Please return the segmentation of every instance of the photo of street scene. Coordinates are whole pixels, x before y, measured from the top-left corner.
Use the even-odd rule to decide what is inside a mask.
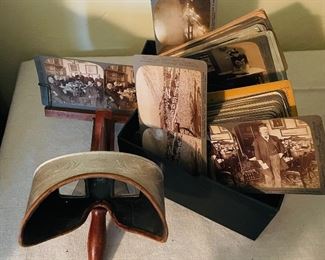
[[[201,139],[190,136],[184,134],[176,133],[157,128],[148,128],[143,132],[142,139],[142,145],[145,150],[149,151],[158,156],[164,159],[175,162],[179,165],[189,173],[193,175],[197,175],[202,171],[203,167],[201,141]]]
[[[134,75],[132,66],[106,64],[104,68],[97,64],[92,62],[57,58],[46,58],[43,64],[47,78],[47,83],[49,87],[49,95],[52,106],[68,106],[93,109],[100,108],[107,108],[115,110],[131,110],[135,109],[137,105],[136,100]]]
[[[147,126],[152,127],[161,128],[172,132],[176,132],[199,138],[201,138],[202,128],[202,99],[201,95],[202,81],[202,73],[199,71],[174,67],[158,66],[146,65],[140,67],[137,72],[137,97],[143,101],[139,105],[139,113],[141,121]]]
[[[210,21],[211,17],[210,12],[211,5],[210,0],[198,1],[200,0],[152,0],[153,16],[155,35],[161,49],[165,50],[172,46],[179,45],[185,42],[201,36],[208,32],[210,27]]]

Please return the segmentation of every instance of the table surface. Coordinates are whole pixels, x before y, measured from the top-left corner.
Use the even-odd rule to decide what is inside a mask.
[[[21,65],[0,154],[0,259],[86,259],[86,241],[90,222],[89,219],[78,229],[68,234],[29,248],[21,248],[17,243],[20,224],[25,211],[34,171],[40,163],[57,156],[74,152],[89,151],[92,128],[92,122],[45,117],[40,98],[37,75],[33,61],[25,61]],[[280,211],[255,242],[203,217],[192,211],[166,199],[166,211],[170,234],[167,242],[163,244],[132,233],[126,232],[110,223],[108,224],[106,258],[113,259],[300,259],[324,259],[325,251],[324,243],[325,233],[325,197],[314,195],[286,195]],[[290,52],[285,54],[289,66],[288,75],[294,87],[299,115],[318,114],[325,120],[325,67],[323,63],[325,56],[325,51]],[[131,61],[126,57],[86,58],[92,60],[125,64]]]

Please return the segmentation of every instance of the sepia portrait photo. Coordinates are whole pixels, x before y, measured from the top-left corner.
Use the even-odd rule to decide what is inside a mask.
[[[285,119],[262,120],[253,122],[241,123],[235,126],[231,134],[222,137],[222,133],[214,130],[217,126],[210,127],[211,144],[210,153],[211,165],[213,166],[210,172],[212,177],[226,184],[253,190],[276,191],[283,192],[293,190],[297,192],[302,192],[320,189],[321,185],[320,175],[320,171],[315,150],[314,143],[310,127],[305,123],[300,120],[283,118]],[[229,150],[232,152],[231,156],[225,156]]]
[[[214,48],[206,52],[209,54],[210,61],[214,66],[214,71],[220,76],[225,76],[225,75],[233,77],[262,73],[266,72],[266,68],[267,69],[263,60],[262,54],[259,48],[255,43],[251,42],[243,42],[239,43],[228,44],[225,46]]]

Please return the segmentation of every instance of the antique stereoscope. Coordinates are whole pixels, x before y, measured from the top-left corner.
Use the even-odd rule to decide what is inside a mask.
[[[136,155],[112,151],[114,146],[114,123],[122,118],[116,116],[110,111],[98,111],[95,118],[92,137],[91,152],[78,153],[66,155],[52,159],[42,164],[36,169],[26,212],[22,222],[19,241],[22,246],[31,246],[72,231],[82,225],[90,213],[92,217],[88,238],[88,259],[102,259],[104,253],[106,226],[105,213],[109,212],[114,223],[125,230],[143,235],[161,242],[166,241],[168,235],[167,224],[165,218],[163,176],[160,168],[152,161]]]

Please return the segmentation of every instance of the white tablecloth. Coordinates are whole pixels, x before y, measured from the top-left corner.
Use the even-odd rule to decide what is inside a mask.
[[[33,172],[39,164],[53,157],[64,154],[89,150],[92,130],[92,122],[45,117],[41,103],[37,76],[33,61],[28,61],[21,64],[7,125],[0,153],[0,259],[87,259],[86,243],[90,219],[80,228],[68,234],[30,248],[21,248],[17,241],[20,222],[23,217],[32,181]],[[125,232],[110,224],[107,231],[107,259],[249,259],[325,259],[325,197],[310,195],[286,195],[280,211],[256,241],[251,240],[203,217],[171,201],[166,199],[166,211],[170,234],[168,241],[162,244],[135,234]],[[319,114],[325,117],[325,51],[286,52],[289,69],[288,74],[294,87],[299,114]],[[95,60],[127,63],[129,59],[114,57],[93,59]]]

